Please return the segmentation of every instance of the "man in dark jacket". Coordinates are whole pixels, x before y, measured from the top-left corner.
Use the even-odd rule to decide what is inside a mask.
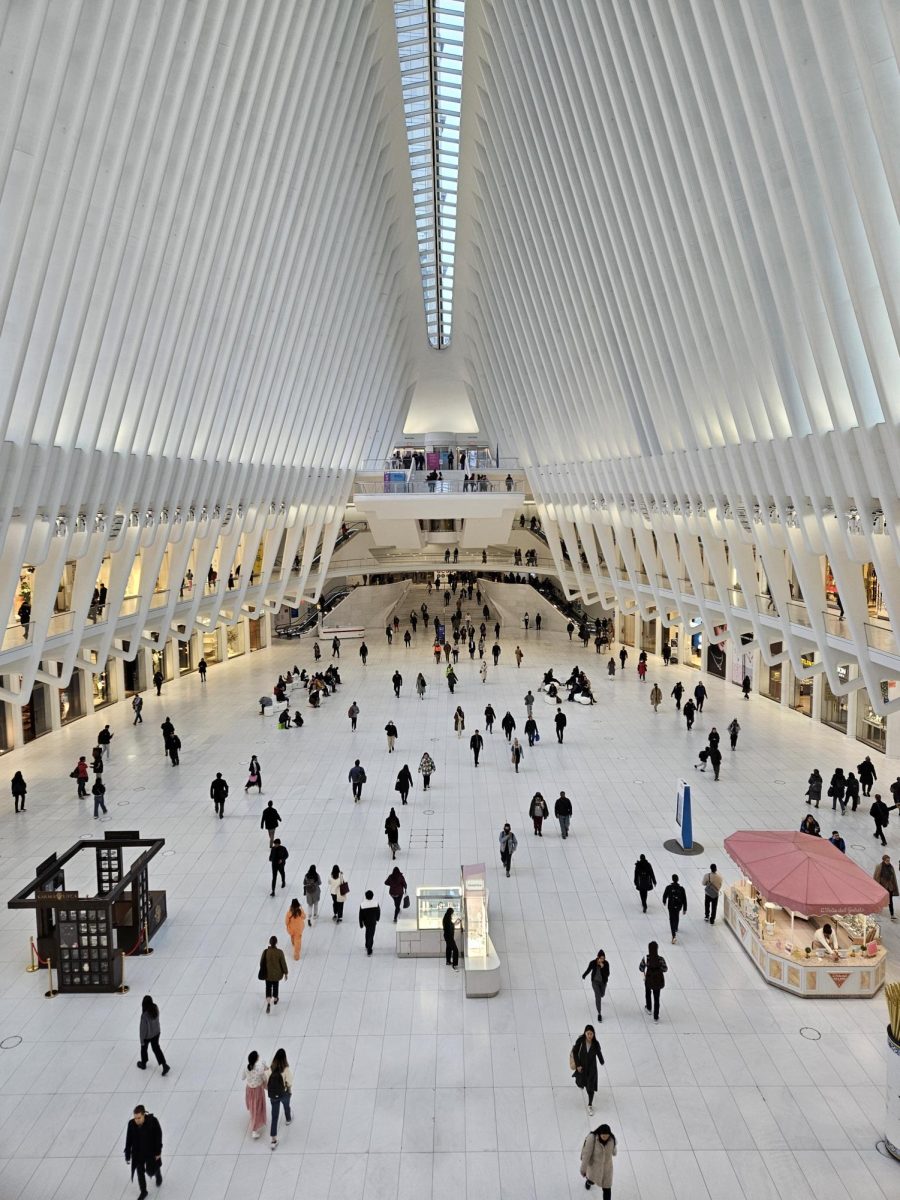
[[[229,792],[229,786],[222,776],[221,772],[217,772],[215,778],[212,782],[210,788],[210,796],[214,802],[214,808],[220,819],[224,817],[224,804]]]
[[[672,944],[676,944],[678,926],[681,914],[687,912],[686,890],[680,885],[678,875],[673,873],[671,883],[665,888],[661,900],[668,910]]]
[[[454,971],[458,970],[459,951],[455,938],[455,930],[454,911],[453,907],[448,907],[442,919],[442,926],[445,945],[445,957],[446,965],[450,965]]]
[[[647,895],[656,885],[656,879],[651,865],[642,853],[635,864],[634,875],[634,886],[639,891],[643,912],[647,913]]]
[[[538,728],[536,722],[533,717],[529,717],[524,724],[524,732],[527,737],[529,746],[533,746],[538,735]]]
[[[171,737],[174,735],[175,728],[168,715],[160,726],[164,740],[164,753],[168,758],[169,752],[169,745]]]
[[[474,733],[470,738],[470,748],[473,752],[475,768],[479,766],[479,757],[484,744],[480,731],[476,729]]]
[[[277,878],[280,874],[282,888],[286,887],[285,874],[285,865],[289,855],[287,848],[282,845],[280,839],[275,838],[270,851],[269,859],[272,871],[272,879],[270,896],[274,896]]]
[[[694,689],[694,697],[697,711],[702,713],[705,700],[708,694],[704,684],[702,682],[698,682]]]
[[[564,732],[567,722],[567,717],[561,710],[557,710],[554,718],[557,740],[562,745]]]
[[[395,671],[392,677],[392,681],[395,697],[399,698],[403,681],[400,672],[395,670]]]
[[[356,759],[348,774],[348,778],[351,783],[354,802],[358,803],[361,798],[363,784],[366,782],[366,775],[365,771],[360,764],[360,760]]]
[[[273,801],[270,800],[261,815],[260,828],[264,828],[268,832],[270,848],[274,843],[276,830],[281,821],[280,815],[275,808]]]
[[[374,899],[374,893],[368,889],[365,893],[365,898],[359,909],[359,925],[365,932],[365,944],[367,955],[372,956],[375,930],[381,915],[380,907]]]
[[[875,825],[875,832],[872,837],[880,838],[882,846],[886,845],[886,840],[884,836],[884,828],[887,826],[889,818],[889,810],[887,805],[883,801],[880,794],[876,794],[875,799],[870,808],[870,814],[873,818]]]
[[[562,790],[554,805],[554,815],[558,819],[560,826],[562,839],[566,839],[569,834],[569,826],[573,811],[571,800],[566,795]]]
[[[143,1105],[134,1107],[132,1119],[128,1122],[124,1152],[126,1162],[131,1163],[131,1177],[137,1174],[140,1189],[139,1200],[143,1200],[148,1196],[146,1175],[154,1175],[157,1187],[161,1186],[162,1180],[161,1166],[162,1136],[160,1123],[153,1113],[148,1113]]]
[[[869,796],[873,785],[877,777],[874,765],[871,760],[867,755],[863,762],[857,765],[857,773],[861,786],[863,796]]]
[[[694,702],[689,698],[684,705],[683,712],[686,722],[686,727],[687,731],[691,731],[693,727],[695,717],[696,709]]]
[[[177,733],[173,732],[168,742],[168,753],[172,767],[180,764],[180,757],[181,741]]]
[[[681,709],[681,702],[684,691],[684,686],[679,680],[674,686],[670,694],[676,699],[676,709],[680,711]]]

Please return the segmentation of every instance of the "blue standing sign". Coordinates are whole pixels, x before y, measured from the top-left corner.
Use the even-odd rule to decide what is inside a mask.
[[[676,815],[676,821],[679,827],[679,834],[678,841],[684,850],[691,850],[693,846],[691,806],[691,791],[690,786],[685,780],[680,780],[678,785]]]

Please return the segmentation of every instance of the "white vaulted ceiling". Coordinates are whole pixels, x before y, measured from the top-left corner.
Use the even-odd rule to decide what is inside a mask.
[[[757,622],[739,619],[724,595],[737,569],[747,596],[759,588],[757,569],[787,599],[786,567],[794,567],[811,611],[808,641],[782,638],[798,673],[803,648],[820,647],[815,668],[839,683],[821,612],[821,555],[827,554],[844,599],[864,685],[875,698],[890,672],[868,661],[860,563],[875,562],[896,629],[900,627],[898,279],[898,6],[883,0],[466,0],[458,174],[452,165],[454,260],[446,350],[429,348],[416,226],[394,2],[381,0],[0,0],[0,609],[10,610],[22,562],[86,557],[89,580],[103,555],[88,535],[112,539],[116,513],[138,530],[125,554],[168,545],[287,532],[286,555],[329,547],[357,464],[386,454],[415,397],[467,396],[487,443],[519,457],[548,523],[587,549],[593,589],[603,592],[594,563],[619,549],[627,568],[612,592],[644,612],[682,610],[684,597],[638,595],[631,569],[651,580],[691,580],[691,614],[769,643]],[[706,612],[697,561],[712,569],[723,611]],[[407,24],[428,21],[432,3],[404,0]],[[265,583],[282,569],[273,549],[265,563]]]

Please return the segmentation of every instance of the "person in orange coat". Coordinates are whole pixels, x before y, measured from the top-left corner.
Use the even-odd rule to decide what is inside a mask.
[[[295,898],[291,901],[291,905],[285,916],[285,926],[293,946],[293,957],[295,961],[300,960],[302,940],[307,918],[305,913],[298,899]]]

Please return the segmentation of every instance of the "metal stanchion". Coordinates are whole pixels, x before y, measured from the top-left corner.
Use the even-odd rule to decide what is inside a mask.
[[[149,931],[147,923],[145,919],[143,926],[143,954],[148,955],[153,953],[153,949],[149,944]]]
[[[36,973],[39,969],[39,965],[36,960],[34,941],[32,937],[29,939],[30,963],[25,969],[27,973]]]
[[[49,990],[45,992],[45,998],[51,998],[57,995],[58,991],[53,988],[52,961],[48,956],[47,963]]]
[[[121,956],[122,962],[121,966],[122,972],[122,977],[120,985],[118,989],[118,994],[124,994],[128,993],[129,989],[125,982],[125,970],[126,952],[122,951]]]

